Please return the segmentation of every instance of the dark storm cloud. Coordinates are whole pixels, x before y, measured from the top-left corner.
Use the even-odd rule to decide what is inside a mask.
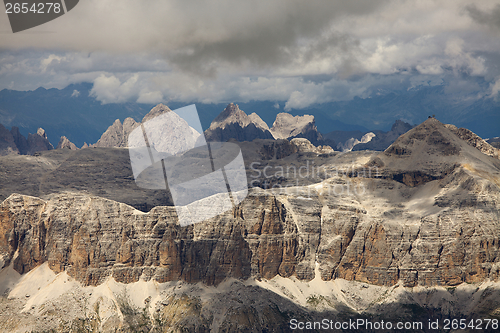
[[[7,21],[0,21],[0,31],[5,32],[0,39],[0,88],[35,89],[40,86],[61,88],[70,83],[86,81],[95,83],[91,94],[102,102],[145,101],[152,103],[163,100],[214,102],[259,100],[286,101],[286,108],[304,108],[311,104],[369,96],[375,92],[397,90],[409,82],[408,88],[422,84],[440,84],[448,80],[475,81],[482,78],[489,89],[480,94],[495,97],[500,90],[500,72],[498,68],[500,49],[498,42],[500,7],[498,0],[440,0],[401,1],[393,0],[362,1],[322,0],[257,0],[236,2],[232,0],[188,1],[86,0],[68,14],[45,25],[12,35]],[[475,85],[463,83],[456,85],[455,91],[476,89]]]
[[[224,37],[212,42],[203,41],[187,45],[184,49],[178,50],[169,56],[172,61],[184,70],[209,74],[213,74],[218,66],[225,62],[239,66],[247,64],[263,67],[272,66],[285,66],[293,61],[299,52],[303,41],[320,36],[329,28],[333,20],[344,15],[367,15],[387,1],[360,1],[338,2],[316,0],[314,1],[276,1],[264,16],[261,11],[243,13],[238,11],[243,16],[241,22],[245,22],[240,26],[236,17],[231,18],[232,24],[226,26],[228,34]],[[356,42],[339,33],[319,39],[305,54],[306,59],[323,55],[325,51],[341,53],[349,53],[352,41],[356,46]]]
[[[500,31],[500,4],[498,4],[490,11],[485,11],[478,9],[476,5],[473,4],[466,7],[467,12],[473,20],[480,24],[496,29],[498,31]]]

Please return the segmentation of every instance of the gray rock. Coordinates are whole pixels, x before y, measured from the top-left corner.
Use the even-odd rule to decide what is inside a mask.
[[[309,115],[299,116],[293,116],[287,113],[279,113],[277,116],[272,128],[271,127],[271,132],[276,139],[286,139],[290,140],[294,138],[304,138],[309,140],[314,145],[323,144],[323,138],[317,129],[315,123],[314,116]]]
[[[19,151],[15,143],[14,137],[12,135],[1,123],[0,125],[0,156],[2,156],[14,154],[19,154]]]
[[[243,111],[239,109],[238,105],[231,103],[214,119],[209,128],[205,132],[205,137],[208,142],[224,142],[233,139],[240,142],[247,141],[252,141],[256,139],[272,139],[273,137],[267,125],[258,115],[254,113],[249,116]]]
[[[56,148],[57,149],[65,149],[76,150],[78,149],[75,144],[72,143],[66,136],[62,136]]]
[[[11,128],[11,132],[15,142],[20,154],[24,155],[27,154],[28,150],[28,143],[26,139],[20,132],[18,127],[14,126]]]
[[[27,154],[32,155],[33,155],[38,152],[50,150],[54,149],[53,145],[48,140],[46,132],[41,128],[39,128],[35,134],[29,134],[27,139],[28,149]]]
[[[397,138],[408,131],[414,127],[407,123],[400,120],[396,120],[396,121],[392,126],[390,132],[373,131],[377,135],[368,142],[366,143],[360,143],[353,146],[352,150],[356,151],[363,150],[379,150],[379,151],[387,149]]]

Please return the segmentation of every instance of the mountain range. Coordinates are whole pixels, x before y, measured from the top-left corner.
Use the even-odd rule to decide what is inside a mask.
[[[420,86],[407,90],[377,92],[365,98],[356,98],[352,100],[319,104],[300,110],[293,109],[286,111],[294,116],[301,115],[314,115],[319,132],[325,134],[335,131],[359,131],[364,132],[389,131],[393,123],[399,119],[410,124],[420,123],[433,114],[443,122],[470,129],[483,138],[498,137],[498,124],[500,124],[500,101],[484,96],[479,98],[475,95],[459,96],[448,93],[448,87],[443,85],[435,86]],[[0,123],[7,127],[16,126],[25,137],[30,133],[36,133],[39,127],[44,128],[48,134],[49,141],[56,146],[60,137],[65,136],[80,148],[85,142],[94,143],[114,120],[130,117],[139,122],[154,105],[133,103],[131,102],[102,104],[91,95],[92,83],[70,84],[64,89],[49,89],[39,88],[33,91],[16,91],[5,89],[0,92]],[[278,114],[283,112],[284,101],[250,101],[237,104],[249,114],[256,113],[271,128]],[[228,103],[205,104],[196,102],[203,130],[208,129],[213,119],[225,108]],[[170,108],[175,109],[190,103],[168,102]]]
[[[464,318],[468,322],[486,318],[497,318],[500,310],[500,261],[499,238],[500,152],[471,131],[442,123],[431,117],[400,136],[384,151],[319,151],[304,138],[284,139],[258,139],[238,143],[244,156],[250,190],[247,198],[233,209],[200,223],[185,227],[178,225],[174,206],[160,199],[161,192],[142,192],[134,187],[126,148],[59,149],[40,152],[37,156],[9,155],[0,158],[4,200],[0,205],[0,314],[0,327],[7,332],[36,331],[65,331],[252,332],[288,332],[292,320],[315,322],[327,317],[334,322],[363,320],[391,322],[405,321],[426,323],[445,318]],[[426,332],[428,327],[416,328],[415,332]],[[245,121],[244,115],[236,111],[239,120]]]

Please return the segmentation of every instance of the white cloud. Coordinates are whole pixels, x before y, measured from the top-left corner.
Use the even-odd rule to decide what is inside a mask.
[[[72,93],[71,96],[72,97],[78,97],[80,96],[80,92],[79,91],[75,89]]]
[[[498,100],[500,92],[500,77],[497,77],[495,82],[491,84],[490,91],[489,95],[488,96],[495,99],[496,100]]]
[[[446,43],[445,54],[449,56],[448,63],[456,70],[464,70],[468,72],[468,74],[476,76],[486,74],[486,69],[484,63],[485,63],[485,59],[479,56],[475,57],[469,52],[464,51],[465,40],[459,38],[452,38]]]
[[[91,94],[104,103],[131,101],[146,103],[175,100],[180,101],[221,102],[259,100],[286,101],[285,108],[303,108],[315,103],[347,99],[402,87],[409,88],[422,84],[439,85],[452,72],[456,75],[482,77],[489,82],[500,74],[500,69],[493,66],[500,54],[495,16],[491,14],[500,10],[497,0],[485,0],[477,4],[471,0],[369,1],[342,1],[318,0],[313,3],[296,0],[237,2],[222,0],[192,4],[179,0],[144,2],[132,0],[89,0],[79,3],[70,13],[41,26],[16,34],[3,34],[0,40],[0,88],[35,89],[39,86],[63,88],[66,84],[86,81],[95,83]],[[450,85],[447,91],[474,90],[477,85],[463,83]],[[0,22],[0,30],[9,30],[4,21]],[[492,93],[498,81],[491,81]]]
[[[137,103],[156,104],[161,102],[164,100],[163,95],[160,91],[155,91],[151,92],[142,90],[144,91],[141,91],[137,100],[136,101]]]
[[[135,90],[138,79],[138,73],[132,76],[122,83],[118,78],[113,75],[109,76],[109,77],[103,74],[94,80],[94,84],[92,89],[90,95],[96,98],[96,100],[100,101],[104,104],[111,103],[118,103],[125,102],[135,97],[136,92]]]
[[[42,73],[45,73],[47,69],[52,63],[52,62],[56,62],[60,63],[64,58],[53,54],[51,54],[46,58],[41,60],[40,64],[40,68]]]

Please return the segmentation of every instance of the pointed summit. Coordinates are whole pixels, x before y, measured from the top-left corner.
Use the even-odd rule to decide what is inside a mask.
[[[129,117],[124,120],[123,125],[118,118],[106,131],[101,137],[96,144],[92,145],[94,147],[126,147],[129,134],[137,127],[141,125],[134,120],[134,119]]]
[[[63,149],[78,150],[78,149],[75,144],[74,144],[65,136],[61,136],[60,140],[56,148],[57,149]]]
[[[154,118],[164,113],[169,112],[172,110],[167,106],[161,103],[151,109],[148,114],[146,114],[142,120],[142,123],[146,123],[145,122]]]
[[[48,141],[47,135],[44,129],[40,128],[38,128],[37,133],[33,134],[29,134],[27,139],[28,149],[27,153],[31,155],[35,154],[36,152],[50,150],[54,149],[53,145]]]
[[[434,180],[443,178],[452,173],[457,169],[478,170],[497,170],[498,160],[484,154],[478,149],[461,138],[435,118],[428,118],[426,121],[402,135],[383,152],[379,153],[368,165],[375,166],[382,172],[382,177],[396,180],[410,186],[416,186]]]
[[[238,104],[230,103],[213,121],[210,126],[210,129],[214,129],[217,127],[223,127],[228,124],[233,123],[239,123],[243,127],[245,127],[252,122],[251,120],[244,111],[240,110]]]
[[[267,125],[258,115],[254,113],[249,116],[243,111],[239,109],[239,106],[231,102],[214,120],[211,124],[209,129],[205,131],[205,136],[207,141],[218,141],[222,142],[234,139],[241,142],[244,141],[252,141],[256,139],[274,139]]]

